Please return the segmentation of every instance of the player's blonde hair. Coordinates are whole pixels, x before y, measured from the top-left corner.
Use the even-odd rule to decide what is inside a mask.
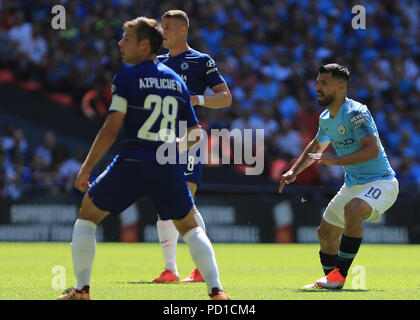
[[[161,18],[164,19],[170,19],[168,18],[177,19],[182,21],[187,25],[185,26],[189,27],[189,19],[186,13],[187,12],[185,12],[181,10],[169,10],[164,13]]]

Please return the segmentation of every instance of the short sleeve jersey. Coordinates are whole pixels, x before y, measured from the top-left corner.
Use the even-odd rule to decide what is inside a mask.
[[[119,153],[122,158],[129,158],[143,160],[156,160],[156,152],[161,144],[175,141],[175,137],[179,137],[179,121],[186,121],[186,127],[192,127],[199,123],[190,101],[189,91],[182,79],[172,70],[163,64],[152,60],[148,60],[141,63],[125,69],[114,76],[112,87],[113,100],[109,112],[122,112],[126,114],[124,121],[124,134],[122,139]]]
[[[219,72],[215,61],[208,55],[197,51],[193,49],[190,49],[179,55],[172,57],[169,53],[158,56],[158,60],[162,62],[176,72],[185,82],[189,90],[192,95],[203,95],[207,87],[211,88],[226,81]]]
[[[328,109],[321,113],[319,120],[319,128],[316,138],[320,143],[330,141],[338,156],[342,156],[356,151],[361,148],[359,141],[364,138],[370,136],[374,136],[377,138],[379,147],[379,154],[377,158],[371,159],[360,164],[343,166],[345,174],[345,183],[350,186],[363,184],[382,179],[391,179],[396,175],[389,163],[387,156],[379,138],[378,131],[373,119],[367,107],[359,102],[347,98],[334,118],[330,116]]]

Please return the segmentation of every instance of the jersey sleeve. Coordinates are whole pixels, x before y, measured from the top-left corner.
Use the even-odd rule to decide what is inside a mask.
[[[118,73],[114,76],[111,88],[112,97],[112,101],[109,110],[109,112],[113,112],[117,111],[121,112],[126,113],[127,109],[127,87],[124,83],[124,79],[120,72]]]
[[[315,138],[318,142],[322,143],[330,141],[330,140],[325,131],[320,125],[319,128]]]
[[[223,77],[220,73],[216,64],[216,63],[210,56],[206,55],[203,59],[202,61],[203,65],[204,75],[205,81],[208,87],[211,88],[215,86],[225,82],[224,78]]]
[[[358,142],[362,139],[369,136],[375,136],[376,134],[375,126],[372,118],[370,114],[367,109],[359,111],[354,111],[349,114],[349,119],[348,124],[351,131],[352,131]]]

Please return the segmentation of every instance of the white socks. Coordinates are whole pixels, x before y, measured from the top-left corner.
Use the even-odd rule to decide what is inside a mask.
[[[160,218],[157,222],[157,230],[160,243],[162,250],[163,255],[165,262],[165,268],[172,271],[176,276],[180,276],[178,274],[176,263],[176,256],[177,244],[179,236],[179,233],[171,220],[160,220]],[[195,212],[195,218],[198,225],[205,231],[205,225],[201,215],[196,209]]]
[[[204,233],[206,233],[206,229],[204,221],[200,213],[197,209],[196,207],[194,211],[194,216],[197,223],[199,227],[201,227],[203,229]]]
[[[165,268],[172,271],[175,275],[179,277],[176,264],[176,255],[177,245],[179,233],[174,224],[172,220],[162,220],[158,219],[157,223],[157,227],[158,235],[163,255],[165,262]]]
[[[95,234],[97,225],[89,220],[77,219],[74,226],[71,246],[72,252],[74,272],[77,279],[76,289],[81,290],[86,285],[90,285],[90,279],[93,261],[96,249],[96,239]]]
[[[224,290],[223,289],[219,280],[219,274],[214,252],[210,241],[205,233],[201,227],[197,227],[192,229],[185,233],[183,237],[188,246],[193,260],[207,284],[208,293],[211,294],[212,292],[212,288],[216,287],[220,290]]]

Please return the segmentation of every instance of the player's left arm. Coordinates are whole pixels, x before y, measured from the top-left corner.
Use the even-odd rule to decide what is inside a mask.
[[[89,176],[91,171],[94,167],[102,158],[111,147],[115,141],[122,126],[125,118],[125,113],[121,112],[113,112],[109,113],[104,123],[98,133],[94,141],[86,158],[79,171],[78,175],[74,184],[77,189],[84,192],[91,186],[89,182]]]
[[[224,82],[210,88],[215,93],[211,95],[203,95],[204,102],[200,104],[199,98],[195,95],[191,95],[191,101],[192,105],[201,105],[205,107],[213,109],[217,109],[227,107],[231,105],[232,101],[232,96],[228,86],[225,82]]]
[[[376,136],[369,136],[363,138],[359,141],[360,149],[352,153],[347,154],[343,156],[339,157],[336,155],[327,154],[319,153],[314,153],[308,154],[312,159],[317,161],[321,164],[330,165],[338,165],[342,166],[351,165],[356,165],[378,157],[379,153],[379,148],[378,141]]]
[[[353,134],[360,147],[359,149],[351,153],[339,157],[335,155],[319,154],[314,154],[310,155],[314,160],[318,160],[320,164],[333,165],[339,165],[343,166],[350,165],[356,165],[378,157],[380,151],[379,146],[378,139],[376,135],[376,127],[370,114],[366,107],[348,114],[348,121],[346,121],[347,127]]]

